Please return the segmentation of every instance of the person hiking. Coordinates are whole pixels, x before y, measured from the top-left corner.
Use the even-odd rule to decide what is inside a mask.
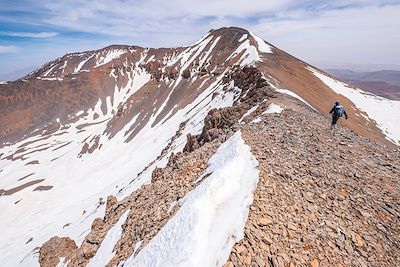
[[[337,101],[336,100],[334,107],[331,109],[330,114],[332,114],[332,118],[331,129],[335,128],[337,127],[337,123],[338,119],[344,115],[345,115],[346,121],[348,118],[347,114],[343,106]]]

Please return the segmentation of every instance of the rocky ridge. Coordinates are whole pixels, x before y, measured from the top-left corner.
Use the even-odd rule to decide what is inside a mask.
[[[400,259],[400,234],[399,215],[400,193],[399,189],[400,167],[399,162],[400,150],[377,144],[342,127],[334,131],[327,130],[329,122],[314,112],[296,107],[287,108],[280,114],[271,114],[263,117],[259,124],[247,124],[241,128],[245,140],[251,147],[260,164],[260,179],[245,230],[245,239],[234,246],[227,266],[392,266],[396,266]]]
[[[343,127],[333,131],[328,130],[329,121],[318,113],[297,100],[279,93],[262,83],[262,78],[252,69],[240,70],[237,75],[243,77],[237,80],[246,89],[233,107],[211,111],[205,121],[203,132],[197,136],[189,136],[184,152],[172,155],[166,167],[156,169],[152,176],[152,183],[144,186],[123,200],[118,202],[115,197],[108,197],[105,217],[96,219],[92,225],[92,230],[79,248],[62,256],[66,258],[69,266],[85,266],[95,254],[108,230],[113,226],[124,212],[129,210],[129,214],[123,226],[123,234],[114,248],[115,255],[107,266],[116,266],[132,255],[136,255],[158,232],[179,208],[181,199],[201,181],[209,158],[232,133],[240,129],[246,142],[251,148],[259,163],[260,179],[245,229],[245,238],[233,247],[232,252],[225,266],[394,266],[400,259],[399,249],[400,243],[399,212],[400,196],[399,187],[400,167],[398,161],[400,150],[373,142]],[[58,249],[54,249],[54,242],[50,240],[40,248],[40,262],[42,266],[54,266],[55,255],[61,255]],[[285,109],[280,113],[263,113],[272,102]],[[255,105],[259,105],[255,112],[243,118],[244,114]]]

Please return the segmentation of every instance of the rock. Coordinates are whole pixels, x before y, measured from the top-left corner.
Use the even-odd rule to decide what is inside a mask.
[[[295,224],[294,224],[290,222],[289,221],[287,225],[288,229],[295,231],[299,230],[298,229]]]
[[[250,256],[246,256],[244,259],[244,262],[243,263],[247,265],[250,265],[251,263],[251,257]]]
[[[234,267],[234,264],[230,261],[229,261],[225,263],[224,266],[225,267]]]
[[[235,245],[236,252],[239,254],[241,254],[246,251],[246,248],[242,245],[237,245],[236,247]]]
[[[256,256],[255,255],[254,260],[258,265],[258,266],[262,267],[266,265],[265,264],[263,260],[258,256]]]
[[[319,261],[317,259],[313,259],[310,263],[310,266],[313,267],[319,267]]]
[[[360,247],[364,246],[365,242],[361,236],[357,234],[356,233],[355,238],[356,242],[355,243],[356,246]]]
[[[260,218],[259,220],[259,224],[262,225],[268,225],[273,223],[273,221],[267,218]]]
[[[360,257],[357,259],[361,266],[362,267],[368,267],[368,266],[364,259]]]
[[[56,236],[52,238],[43,244],[39,251],[39,260],[40,266],[46,267],[55,266],[59,263],[61,257],[64,257],[67,261],[72,258],[72,257],[76,252],[78,248],[74,241],[67,237],[63,237],[61,238]]]

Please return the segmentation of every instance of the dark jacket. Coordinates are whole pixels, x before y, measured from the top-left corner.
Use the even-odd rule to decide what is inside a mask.
[[[333,116],[337,116],[335,114],[335,109],[338,108],[342,110],[344,115],[345,115],[345,116],[347,120],[348,116],[343,106],[339,105],[337,105],[333,106],[333,107],[329,113],[333,115]]]

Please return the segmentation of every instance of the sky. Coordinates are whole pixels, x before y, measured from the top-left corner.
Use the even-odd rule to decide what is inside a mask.
[[[121,44],[138,45],[146,47],[169,47],[189,45],[201,38],[208,30],[228,26],[236,26],[248,29],[272,44],[301,59],[318,67],[348,65],[400,65],[400,0],[339,0],[335,1],[313,0],[213,0],[194,1],[186,0],[100,0],[96,1],[86,0],[0,0],[0,75],[41,65],[66,53],[97,49],[113,44]]]

